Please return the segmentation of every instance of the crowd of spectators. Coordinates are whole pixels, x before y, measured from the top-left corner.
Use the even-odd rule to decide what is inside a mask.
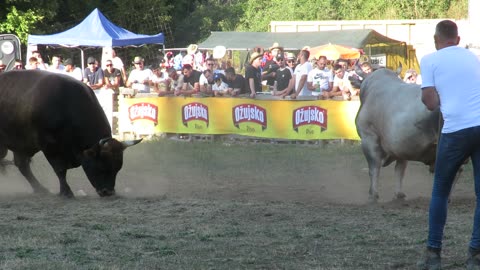
[[[120,94],[121,85],[131,90],[132,95],[139,93],[149,93],[161,96],[209,96],[222,97],[229,96],[233,97],[240,96],[255,98],[258,93],[267,94],[283,98],[288,97],[295,99],[299,97],[309,97],[321,99],[339,98],[345,100],[351,100],[353,96],[358,96],[360,89],[352,84],[350,80],[352,76],[358,76],[355,67],[362,71],[363,75],[371,73],[373,69],[372,65],[367,61],[360,63],[343,59],[333,60],[321,55],[316,57],[310,55],[309,47],[305,47],[296,54],[286,51],[276,41],[267,51],[258,46],[252,49],[246,62],[243,74],[238,74],[228,61],[223,61],[227,50],[222,46],[218,46],[214,49],[212,54],[198,50],[198,46],[194,44],[189,45],[187,49],[176,53],[169,51],[164,54],[160,63],[146,66],[145,61],[141,56],[136,56],[131,63],[131,71],[128,73],[123,61],[117,56],[115,50],[111,50],[111,54],[103,59],[103,68],[99,66],[99,61],[93,56],[88,57],[87,66],[83,71],[75,65],[70,57],[63,61],[61,57],[57,55],[52,56],[50,65],[44,62],[42,56],[38,51],[33,51],[24,68],[21,61],[16,61],[15,69],[39,69],[68,75],[88,85],[93,89],[112,89],[116,95]],[[414,69],[407,71],[403,79],[407,83],[421,83],[421,77]],[[6,68],[0,60],[0,72]]]
[[[288,97],[292,99],[307,97],[322,99],[337,99],[350,100],[359,94],[360,89],[349,80],[353,77],[359,78],[355,67],[363,73],[362,75],[367,75],[374,70],[371,64],[367,61],[359,63],[359,60],[329,59],[325,56],[312,57],[307,46],[296,54],[286,51],[276,42],[266,50],[257,46],[250,51],[248,59],[245,63],[243,74],[237,74],[234,68],[225,64],[221,59],[226,51],[214,51],[212,55],[199,51],[197,46],[192,44],[184,51],[179,51],[176,55],[172,52],[168,52],[165,56],[161,68],[166,69],[166,75],[164,80],[158,83],[164,86],[153,88],[161,96],[169,95],[180,96],[213,96],[217,97],[232,96],[241,96],[255,98],[260,92],[283,98]],[[406,83],[419,83],[416,79],[420,77],[414,70],[408,70],[405,79]]]

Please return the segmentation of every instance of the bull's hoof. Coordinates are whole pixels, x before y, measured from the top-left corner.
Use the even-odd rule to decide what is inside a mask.
[[[1,161],[0,159],[0,173],[5,174],[6,170],[6,166],[13,165],[14,165],[13,161],[7,160],[2,159]]]
[[[369,203],[377,203],[379,198],[379,197],[378,193],[374,193],[376,194],[370,194],[369,199]]]
[[[394,198],[394,200],[398,200],[401,201],[405,200],[406,196],[406,194],[402,192],[398,192],[400,193],[395,193]]]
[[[62,197],[70,199],[75,197],[73,193],[70,191],[71,192],[67,192],[63,191],[65,192],[61,192],[58,194],[61,198]]]
[[[15,165],[13,161],[9,160],[2,159],[1,161],[0,159],[0,166],[6,166],[13,165],[11,166]]]

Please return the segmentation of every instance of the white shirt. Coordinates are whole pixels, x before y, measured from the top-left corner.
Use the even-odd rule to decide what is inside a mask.
[[[146,93],[150,92],[150,87],[148,84],[144,84],[143,81],[148,80],[152,80],[153,76],[153,72],[149,69],[137,70],[139,69],[136,69],[132,70],[128,78],[128,82],[132,82],[132,89],[135,89],[141,92],[146,92]]]
[[[317,67],[309,72],[308,74],[307,81],[311,83],[315,86],[318,84],[319,85],[321,90],[327,90],[329,87],[329,83],[334,81],[333,80],[333,74],[327,67],[322,70]],[[317,93],[318,96],[318,92],[314,92],[311,94],[315,95]]]
[[[204,74],[202,73],[200,76],[199,81],[199,85],[205,85],[209,84],[208,80]]]
[[[156,75],[156,74],[152,72],[153,74],[151,79],[153,83],[158,83],[166,80],[167,78],[168,80],[168,74],[165,72],[161,72],[161,76],[160,77]]]
[[[47,70],[51,72],[58,73],[64,73],[65,67],[63,65],[59,65],[58,68],[56,68],[53,66],[49,66]],[[39,64],[38,66],[40,66]]]
[[[295,89],[297,92],[301,78],[303,75],[308,76],[308,73],[312,70],[312,66],[310,62],[305,62],[304,64],[300,64],[296,66],[294,73],[295,81]],[[311,96],[312,92],[307,88],[307,82],[306,79],[303,87],[299,94],[299,96]]]
[[[422,88],[429,87],[435,87],[440,99],[440,109],[443,115],[444,123],[441,133],[451,133],[463,129],[480,125],[480,61],[477,56],[467,49],[455,46],[451,46],[439,50],[425,56],[421,59]]]
[[[215,82],[212,86],[212,90],[215,91],[226,91],[228,89],[228,85],[224,82],[222,81],[220,84],[220,85],[216,83]]]
[[[119,69],[121,71],[123,69],[124,65],[122,60],[117,56],[112,59],[111,59],[113,67]],[[105,66],[104,70],[106,68]]]
[[[339,78],[339,77],[335,75],[334,78],[333,83],[333,87],[338,86],[341,91],[344,91],[352,88],[350,80],[348,78],[349,75],[347,71],[345,71],[343,77],[344,78]]]
[[[81,69],[77,67],[75,67],[71,72],[67,72],[65,69],[63,73],[76,79],[80,81],[82,81],[83,76],[82,73]]]
[[[184,82],[184,78],[183,74],[178,74],[178,76],[177,80],[175,80],[171,79],[170,88],[171,89],[175,91],[176,90],[181,90],[183,86]]]

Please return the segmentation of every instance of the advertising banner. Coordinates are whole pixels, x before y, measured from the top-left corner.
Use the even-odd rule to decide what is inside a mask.
[[[169,133],[198,134],[234,134],[257,137],[299,140],[332,139],[359,139],[355,126],[354,120],[360,104],[358,101],[310,100],[306,101],[288,100],[260,100],[244,98],[217,98],[152,97],[154,98],[141,98],[121,99],[120,104],[120,117],[119,122],[120,128],[123,132],[130,130],[142,134]]]

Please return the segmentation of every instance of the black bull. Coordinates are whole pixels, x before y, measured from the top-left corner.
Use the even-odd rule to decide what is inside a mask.
[[[395,191],[395,197],[401,199],[405,197],[402,187],[407,161],[418,161],[430,166],[430,170],[433,171],[436,153],[436,146],[439,134],[440,116],[439,110],[429,111],[421,101],[421,87],[416,84],[408,84],[402,81],[395,72],[387,69],[379,69],[371,74],[361,83],[360,98],[361,104],[355,120],[357,131],[361,139],[362,149],[368,164],[371,183],[369,192],[370,200],[374,201],[378,199],[377,185],[381,166],[387,166],[396,160],[395,171],[396,184]]]
[[[30,167],[31,158],[37,151],[42,151],[59,179],[60,187],[60,195],[72,198],[73,194],[66,180],[67,170],[82,165],[87,177],[100,196],[109,196],[115,193],[116,176],[123,163],[123,152],[125,148],[141,141],[120,142],[111,137],[111,129],[107,119],[93,91],[86,85],[67,76],[44,71],[33,70],[11,71],[0,74],[0,166],[2,167],[7,163],[4,159],[9,149],[14,153],[14,163],[32,186],[34,192],[48,192],[38,181],[32,173]]]

